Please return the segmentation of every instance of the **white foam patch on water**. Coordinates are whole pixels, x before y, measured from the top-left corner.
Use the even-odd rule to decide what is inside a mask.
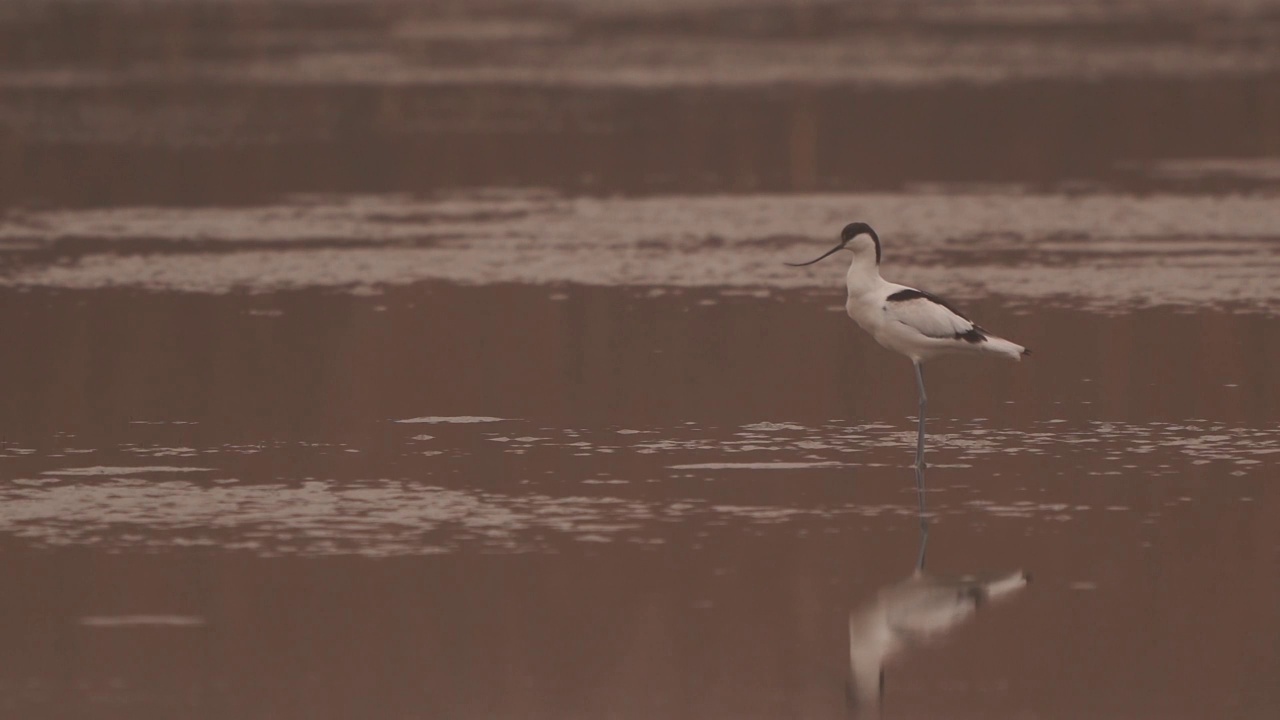
[[[560,198],[543,194],[487,194],[427,201],[396,196],[315,198],[264,208],[135,208],[32,212],[0,220],[0,236],[51,242],[64,237],[97,238],[97,250],[67,260],[20,263],[0,278],[5,286],[83,289],[122,287],[198,293],[261,292],[320,287],[359,291],[426,281],[707,288],[731,294],[759,290],[841,291],[838,267],[788,268],[782,262],[809,259],[827,248],[836,230],[852,217],[872,218],[884,242],[886,276],[960,299],[996,295],[1037,305],[1058,304],[1100,311],[1127,311],[1141,306],[1184,305],[1278,309],[1280,299],[1280,196],[1082,195],[928,192],[841,195],[771,195],[722,197]],[[281,248],[188,252],[116,252],[113,239],[145,239],[182,246],[190,241],[249,240],[280,244]],[[284,244],[321,235],[368,246],[284,249]],[[429,235],[442,238],[427,246],[382,245],[380,240]]]
[[[202,627],[207,623],[206,619],[200,616],[182,615],[98,615],[81,617],[78,622],[81,626],[97,628],[183,628]]]
[[[1280,157],[1267,157],[1241,158],[1209,158],[1170,160],[1154,163],[1149,169],[1150,174],[1157,177],[1184,180],[1198,180],[1221,177],[1273,181],[1280,180]]]
[[[151,473],[176,473],[211,472],[213,468],[174,466],[144,466],[122,467],[94,466],[92,467],[71,468],[43,471],[44,475],[74,476],[127,476]]]
[[[563,539],[605,542],[648,537],[655,526],[730,517],[744,522],[773,521],[780,516],[830,517],[849,510],[800,508],[786,511],[766,506],[712,507],[705,501],[660,502],[608,497],[553,496],[539,493],[509,494],[439,487],[394,480],[375,480],[341,483],[315,481],[293,486],[271,484],[204,486],[184,480],[157,484],[133,480],[117,480],[106,484],[0,489],[0,531],[42,546],[99,545],[114,547],[190,547],[215,546],[264,554],[352,554],[375,555],[432,554],[475,548],[518,552],[542,549],[548,533]]]
[[[763,421],[757,423],[744,425],[743,429],[752,431],[767,432],[793,430],[798,430],[802,431],[806,429],[804,426],[798,424],[785,422],[774,423],[774,422]]]
[[[126,452],[147,457],[152,457],[156,458],[165,457],[194,457],[200,454],[195,448],[187,447],[145,447],[133,446],[121,448]]]
[[[425,416],[406,419],[396,420],[394,422],[402,424],[468,424],[501,422],[506,419],[502,418],[484,416]]]
[[[792,470],[816,468],[838,467],[843,463],[827,461],[817,462],[754,462],[732,463],[697,463],[668,466],[669,469],[682,470]]]

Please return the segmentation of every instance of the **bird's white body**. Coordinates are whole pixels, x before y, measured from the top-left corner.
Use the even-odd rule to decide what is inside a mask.
[[[812,261],[787,264],[797,267],[812,265],[841,251],[850,251],[853,257],[846,275],[847,298],[846,311],[851,318],[880,344],[911,359],[914,367],[919,395],[916,470],[923,532],[924,496],[923,474],[924,466],[926,397],[922,367],[923,363],[940,355],[958,353],[995,355],[1017,360],[1029,353],[1024,347],[990,334],[941,299],[920,290],[885,281],[880,275],[881,246],[878,234],[866,223],[854,222],[842,229],[838,245]]]
[[[856,252],[846,275],[848,295],[845,308],[849,316],[881,345],[909,357],[913,362],[920,363],[941,355],[954,353],[993,354],[1017,360],[1027,351],[1024,347],[989,334],[939,299],[916,289],[884,280],[880,275],[878,266],[868,254]]]

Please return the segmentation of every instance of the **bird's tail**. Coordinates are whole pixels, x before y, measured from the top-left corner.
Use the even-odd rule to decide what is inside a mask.
[[[981,344],[982,350],[1004,356],[1016,361],[1020,361],[1024,355],[1029,355],[1030,351],[1025,347],[999,337],[988,335],[985,342]]]

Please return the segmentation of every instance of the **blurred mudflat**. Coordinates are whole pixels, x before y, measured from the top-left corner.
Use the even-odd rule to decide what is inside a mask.
[[[27,718],[752,718],[845,716],[851,615],[876,608],[913,640],[885,665],[885,717],[1273,717],[1280,709],[1280,496],[1275,487],[1280,438],[1280,10],[1264,2],[931,4],[744,1],[408,3],[93,0],[26,3],[0,9],[0,475],[0,715]],[[885,275],[938,292],[1035,353],[1020,365],[962,360],[930,366],[929,573],[942,577],[1029,571],[1032,584],[958,625],[890,602],[914,567],[918,542],[912,462],[915,392],[909,363],[873,345],[843,314],[842,264],[782,267],[825,248],[849,219],[870,221],[885,240]]]

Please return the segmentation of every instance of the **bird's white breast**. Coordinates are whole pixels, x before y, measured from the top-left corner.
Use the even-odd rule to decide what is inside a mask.
[[[858,295],[850,294],[846,301],[846,311],[849,317],[853,320],[864,330],[873,335],[884,322],[884,314],[882,308],[883,300],[879,292],[869,292]]]

